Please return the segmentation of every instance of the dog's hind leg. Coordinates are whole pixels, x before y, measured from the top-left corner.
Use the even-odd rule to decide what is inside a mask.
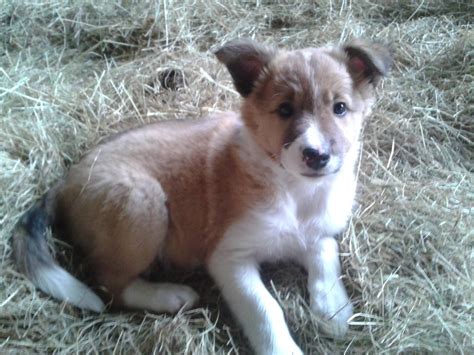
[[[164,247],[168,231],[168,212],[166,202],[166,195],[158,181],[143,174],[136,176],[129,174],[127,179],[120,179],[120,174],[107,174],[105,178],[94,180],[95,174],[81,193],[68,191],[66,185],[62,192],[62,205],[73,206],[68,221],[74,228],[76,238],[73,239],[81,248],[97,285],[102,286],[111,297],[115,306],[148,310],[158,312],[175,312],[184,307],[191,307],[197,300],[197,294],[191,289],[185,286],[170,284],[156,284],[145,281],[141,277],[156,261]],[[70,197],[73,201],[64,201]]]
[[[144,309],[155,312],[165,312],[174,313],[183,308],[189,310],[198,300],[198,294],[188,286],[168,283],[153,283],[145,280],[139,276],[153,264],[163,248],[166,238],[168,226],[168,213],[166,205],[166,197],[159,183],[153,180],[147,180],[141,181],[135,181],[135,185],[125,195],[122,202],[121,219],[117,220],[117,224],[113,229],[115,234],[114,247],[106,250],[107,256],[102,260],[108,260],[108,264],[101,269],[105,272],[100,275],[103,283],[113,295],[115,305],[136,309]]]
[[[183,285],[168,283],[154,283],[148,282],[140,278],[137,278],[126,286],[121,295],[121,302],[125,307],[139,309],[145,309],[159,313],[164,312],[174,313],[182,309],[186,310],[195,305],[199,298],[197,293],[190,287]]]

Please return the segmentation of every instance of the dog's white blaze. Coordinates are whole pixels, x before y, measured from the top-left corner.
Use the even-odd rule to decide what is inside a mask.
[[[313,123],[287,147],[282,149],[281,158],[281,162],[285,169],[294,174],[299,175],[312,172],[310,168],[306,166],[306,164],[303,159],[303,150],[306,148],[312,148],[324,153],[324,148],[327,144],[324,137],[320,131],[316,123]]]
[[[297,140],[301,151],[307,148],[312,148],[322,152],[324,151],[324,147],[326,144],[324,135],[321,132],[316,121],[308,127],[304,133],[300,135]]]
[[[341,166],[341,159],[339,156],[328,153],[329,145],[327,140],[320,131],[316,124],[313,124],[302,134],[293,141],[289,146],[282,148],[281,155],[281,164],[287,171],[295,175],[312,175],[315,171],[307,166],[303,159],[303,150],[306,148],[313,148],[323,153],[330,154],[330,159],[328,164],[324,168],[320,170],[320,173],[325,174],[331,174],[338,170]],[[347,160],[352,163],[356,160],[350,160],[354,157],[351,155]]]

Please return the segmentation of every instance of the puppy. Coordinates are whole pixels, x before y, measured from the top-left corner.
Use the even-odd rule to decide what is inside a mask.
[[[228,68],[236,88],[243,98],[241,113],[225,113],[197,121],[177,121],[152,124],[123,133],[93,149],[34,207],[19,221],[14,238],[14,255],[18,267],[44,292],[82,308],[100,312],[104,309],[104,302],[86,286],[61,268],[53,258],[46,243],[45,231],[49,225],[55,226],[81,253],[97,285],[104,286],[114,305],[157,312],[174,312],[192,307],[198,300],[197,293],[185,285],[152,283],[142,276],[158,261],[187,268],[204,265],[217,284],[257,354],[300,354],[301,350],[292,339],[281,309],[262,282],[259,273],[259,264],[265,261],[294,260],[307,269],[311,309],[327,323],[325,330],[337,338],[345,334],[353,310],[341,280],[337,241],[332,237],[343,231],[350,216],[356,187],[354,168],[359,154],[361,126],[374,101],[374,87],[388,71],[391,60],[388,50],[379,45],[357,41],[338,47],[310,48],[292,51],[274,49],[246,39],[231,41],[215,52],[217,58]]]

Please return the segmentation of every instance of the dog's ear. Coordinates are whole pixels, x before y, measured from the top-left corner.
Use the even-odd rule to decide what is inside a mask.
[[[360,40],[355,40],[343,46],[343,49],[347,55],[349,72],[353,78],[357,86],[366,83],[370,83],[375,86],[383,76],[386,76],[392,64],[392,56],[387,47],[377,43],[372,43]]]
[[[233,79],[237,91],[244,97],[248,96],[253,89],[256,81],[260,76],[266,67],[275,55],[276,51],[273,49],[249,39],[238,39],[229,42],[214,52],[220,62],[226,65]]]

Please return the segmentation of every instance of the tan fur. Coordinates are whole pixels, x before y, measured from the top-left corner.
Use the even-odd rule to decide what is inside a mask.
[[[132,131],[94,149],[77,165],[72,168],[63,184],[57,190],[57,221],[64,233],[80,249],[87,259],[86,264],[96,273],[98,282],[106,286],[112,294],[118,295],[123,287],[132,279],[142,273],[155,261],[164,243],[162,259],[183,267],[190,267],[203,263],[228,226],[256,201],[268,195],[264,185],[255,178],[247,173],[238,155],[234,137],[240,124],[235,114],[230,113],[197,122],[175,122],[152,125]]]
[[[360,84],[360,74],[346,69],[351,59],[342,49],[308,49],[296,52],[277,51],[242,40],[217,53],[218,58],[228,66],[238,89],[246,98],[242,107],[242,117],[231,112],[198,121],[179,121],[153,124],[124,133],[96,147],[71,169],[65,180],[49,193],[48,201],[53,201],[57,226],[82,253],[97,282],[107,288],[119,305],[122,290],[134,279],[149,269],[159,259],[185,268],[205,263],[228,228],[255,205],[272,201],[276,189],[274,172],[258,162],[252,162],[245,158],[240,139],[243,123],[257,144],[278,166],[282,147],[297,136],[302,129],[316,122],[325,136],[331,137],[330,145],[331,154],[340,155],[357,150],[361,124],[372,103],[373,89],[369,84]],[[354,112],[349,120],[334,118],[332,104],[338,100],[345,101]],[[278,116],[278,107],[283,102],[291,102],[298,110],[294,118],[285,120]],[[349,159],[357,159],[352,153]]]
[[[362,120],[368,113],[369,108],[372,104],[373,87],[363,87],[364,95],[353,88],[353,82],[345,67],[347,58],[337,51],[338,56],[333,56],[331,51],[308,49],[298,52],[283,52],[274,60],[267,70],[268,74],[256,85],[255,94],[249,97],[243,104],[242,117],[257,141],[274,159],[278,158],[282,145],[288,142],[297,134],[299,130],[315,120],[314,114],[322,130],[338,142],[334,145],[343,148],[346,153],[358,139]],[[340,119],[335,121],[332,111],[332,104],[337,96],[338,100],[349,103],[350,107],[358,113],[349,120]],[[289,120],[278,119],[277,108],[283,102],[292,102],[299,110],[297,119]],[[308,66],[304,58],[304,54],[311,56],[311,60],[317,63],[313,66]]]

